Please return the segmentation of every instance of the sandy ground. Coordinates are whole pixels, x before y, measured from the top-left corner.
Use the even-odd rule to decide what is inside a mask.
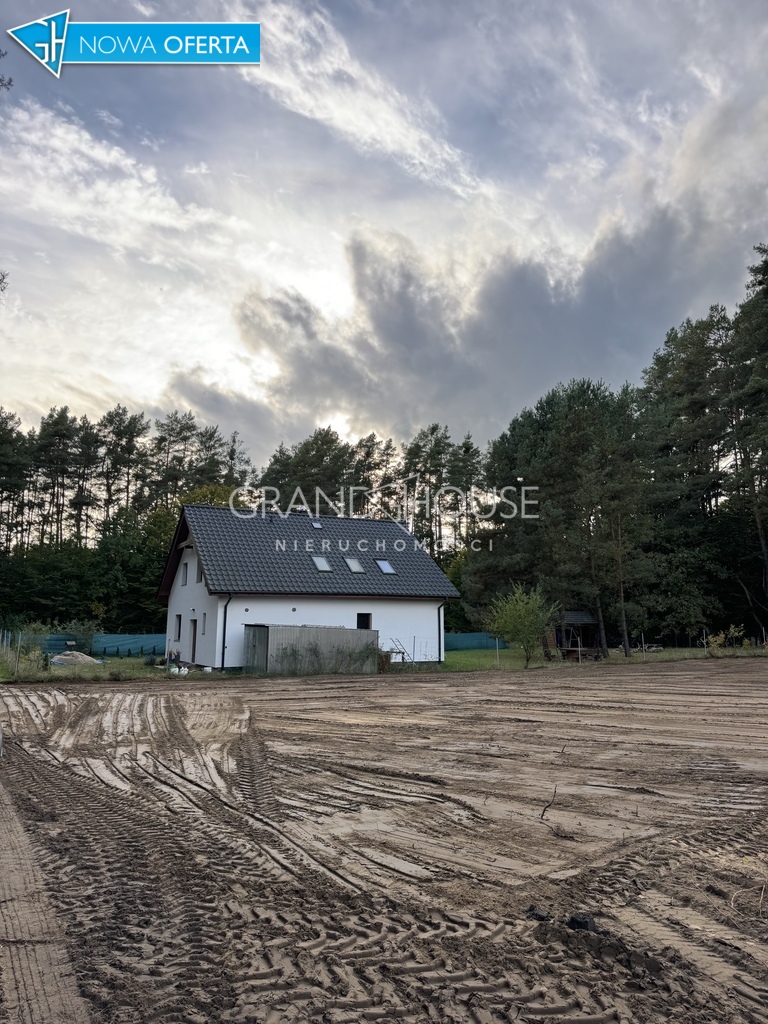
[[[717,1022],[768,1021],[768,669],[763,661],[742,660],[543,672],[312,680],[212,680],[210,684],[0,686],[0,716],[7,740],[0,768],[0,1020],[9,1024],[217,1024],[221,1022],[387,1022],[666,1021]],[[575,914],[590,914],[596,930],[575,929]]]

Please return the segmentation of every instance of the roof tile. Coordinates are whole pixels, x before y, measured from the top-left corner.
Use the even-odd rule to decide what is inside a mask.
[[[321,527],[312,526],[313,519],[307,513],[257,513],[247,519],[226,507],[186,505],[183,512],[202,560],[209,589],[212,593],[352,595],[361,596],[455,598],[459,593],[439,567],[405,527],[393,521],[323,516],[314,519]],[[312,554],[326,556],[333,572],[320,572],[311,558]],[[345,554],[360,559],[364,573],[353,573],[344,560]],[[387,559],[396,571],[392,574],[384,574],[375,562],[377,558]]]

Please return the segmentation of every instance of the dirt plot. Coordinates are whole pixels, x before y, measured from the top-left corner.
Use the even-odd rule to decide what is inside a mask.
[[[213,680],[209,683],[14,685],[0,686],[0,713],[6,739],[0,782],[0,1021],[71,1024],[217,1024],[221,1022],[383,1022],[668,1021],[715,1022],[768,1021],[768,682],[763,662],[742,660],[545,672],[310,680]]]

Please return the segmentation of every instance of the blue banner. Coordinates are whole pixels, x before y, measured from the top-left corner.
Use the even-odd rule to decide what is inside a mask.
[[[9,30],[10,35],[58,78],[63,64],[258,64],[260,60],[260,24],[232,22],[70,22],[68,10]]]

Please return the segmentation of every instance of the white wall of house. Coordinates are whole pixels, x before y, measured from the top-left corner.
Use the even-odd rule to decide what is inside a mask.
[[[169,595],[166,635],[166,648],[181,652],[181,661],[192,662],[192,643],[193,621],[196,622],[196,647],[194,660],[196,664],[212,666],[216,663],[216,644],[220,601],[218,597],[209,595],[204,579],[200,579],[199,564],[197,550],[192,546],[184,549],[181,561]],[[184,569],[186,563],[186,584]]]
[[[420,662],[441,661],[443,657],[443,612],[441,599],[396,599],[349,597],[325,597],[311,596],[263,597],[235,596],[230,600],[227,612],[226,667],[243,667],[244,626],[260,624],[339,626],[356,629],[358,613],[371,615],[370,628],[379,631],[379,645],[384,650],[390,650],[398,640],[407,651],[409,659],[415,654],[415,660]],[[207,662],[220,668],[223,614],[220,613],[216,662]],[[226,599],[221,599],[222,610]]]
[[[236,595],[228,602],[227,613],[225,668],[234,668],[243,666],[244,626],[258,624],[334,626],[357,628],[357,614],[371,614],[370,628],[378,630],[381,650],[389,650],[400,645],[418,662],[443,661],[444,608],[442,599],[373,598],[320,596],[269,597]],[[196,624],[195,664],[221,668],[225,597],[208,593],[204,578],[199,580],[198,555],[194,546],[185,548],[169,597],[166,634],[166,650],[180,651],[181,661],[192,662],[193,620]]]

